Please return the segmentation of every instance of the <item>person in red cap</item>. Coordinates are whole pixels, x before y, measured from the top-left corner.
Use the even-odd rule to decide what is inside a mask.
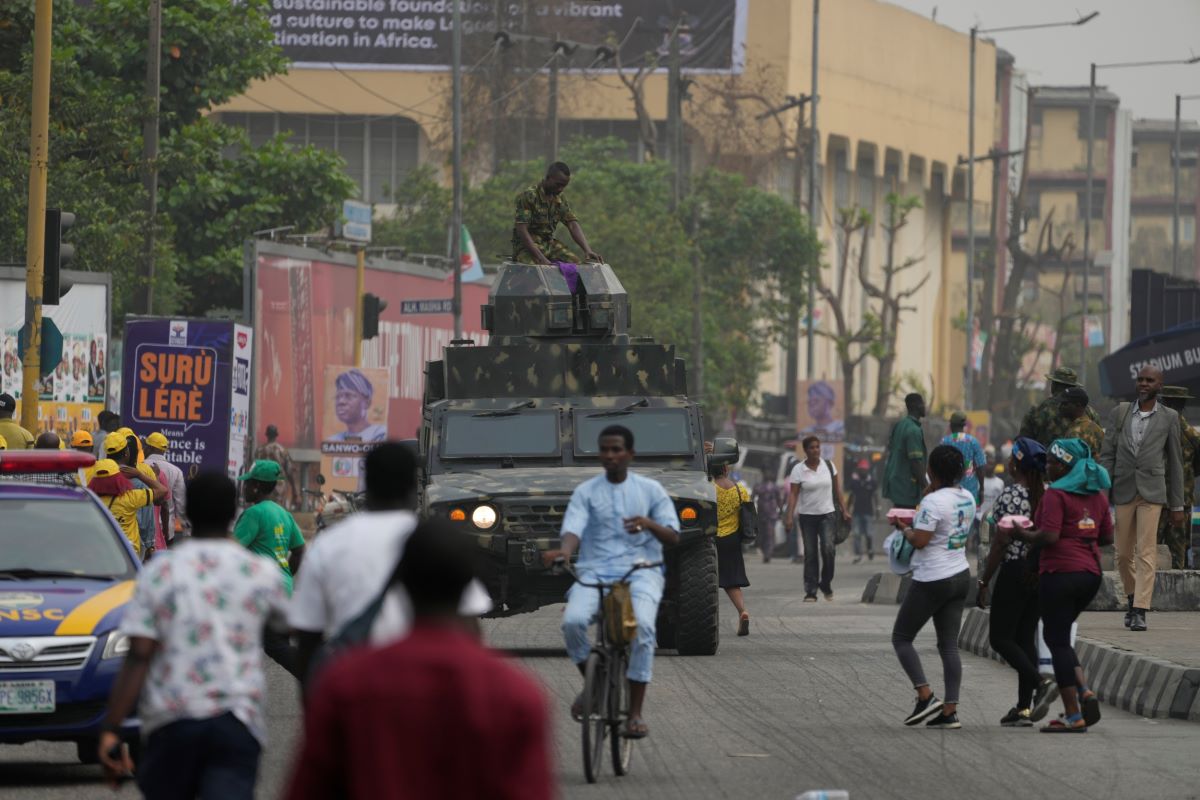
[[[862,459],[857,464],[847,480],[846,487],[851,503],[854,558],[853,564],[860,563],[865,552],[869,560],[873,560],[874,554],[870,531],[871,523],[875,513],[875,494],[878,487],[878,483],[866,459]]]

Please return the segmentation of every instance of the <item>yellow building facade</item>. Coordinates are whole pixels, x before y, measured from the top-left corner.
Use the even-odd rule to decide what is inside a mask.
[[[839,0],[821,7],[819,57],[819,231],[826,248],[827,276],[837,263],[836,209],[855,205],[881,216],[887,192],[918,196],[922,203],[896,241],[897,259],[921,259],[899,279],[903,289],[930,275],[908,304],[917,309],[902,316],[895,375],[910,375],[950,406],[960,401],[966,338],[953,324],[965,309],[965,260],[951,245],[950,197],[964,191],[964,175],[956,161],[966,152],[968,105],[968,36],[879,0]],[[444,70],[356,68],[294,67],[288,75],[259,82],[218,111],[226,121],[245,126],[253,139],[289,129],[296,140],[341,152],[365,199],[380,203],[408,168],[424,163],[445,164],[449,78]],[[738,147],[759,152],[734,152],[719,146],[730,133],[703,113],[703,97],[747,86],[772,102],[811,91],[812,3],[808,0],[736,0],[740,75],[694,74],[693,100],[683,111],[693,168],[720,151],[723,168],[743,167],[748,179],[791,198],[793,159],[786,146],[796,138],[795,112],[789,112],[781,129],[774,120],[753,121],[765,106],[743,99],[745,126],[762,126],[757,136],[734,136]],[[563,130],[607,132],[636,139],[636,118],[629,90],[613,72],[565,70],[559,75],[559,115]],[[992,43],[980,41],[977,58],[976,148],[986,152],[994,129],[996,52]],[[847,413],[869,413],[874,403],[876,367],[869,358],[860,366]],[[664,140],[668,77],[661,71],[646,78],[644,101]],[[841,369],[831,340],[817,339],[814,376],[838,381]],[[854,324],[873,305],[851,275],[843,307]],[[867,239],[868,272],[878,277],[887,248],[882,229],[876,223]],[[782,351],[759,383],[764,392],[786,394]],[[532,113],[543,113],[548,77],[542,75],[525,87],[539,99]],[[990,198],[991,170],[981,166],[976,171],[976,198]],[[819,310],[819,326],[828,331],[832,315],[827,307]],[[800,378],[808,372],[801,341]],[[902,404],[895,398],[890,409],[895,414]],[[531,144],[531,156],[543,154]]]

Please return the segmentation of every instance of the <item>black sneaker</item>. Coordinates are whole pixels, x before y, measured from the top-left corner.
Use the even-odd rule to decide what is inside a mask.
[[[962,727],[956,713],[949,714],[951,715],[939,714],[927,722],[926,727],[931,729],[952,730],[957,730]]]
[[[817,602],[817,598],[816,594],[806,594],[803,599],[803,602],[808,603],[813,603]]]
[[[905,719],[904,724],[910,726],[914,726],[927,719],[941,709],[943,704],[935,695],[931,695],[924,700],[918,700],[912,713]]]
[[[1053,678],[1046,677],[1042,679],[1035,691],[1030,713],[1031,722],[1038,722],[1046,716],[1052,703],[1058,698],[1059,690]]]
[[[1001,727],[1032,727],[1031,713],[1029,709],[1019,709],[1014,706],[1000,721]]]
[[[1146,611],[1141,609],[1134,609],[1133,614],[1133,618],[1129,628],[1132,631],[1146,631],[1148,628],[1146,618]]]

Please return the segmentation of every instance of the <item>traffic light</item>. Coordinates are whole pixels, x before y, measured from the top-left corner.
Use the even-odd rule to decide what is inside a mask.
[[[366,340],[374,338],[379,334],[379,321],[381,313],[387,306],[387,302],[376,295],[369,293],[365,293],[362,298],[362,317],[363,323],[362,338]]]
[[[75,249],[73,244],[62,241],[63,236],[75,223],[76,218],[74,213],[48,208],[45,212],[45,228],[43,266],[43,305],[57,305],[61,297],[72,287],[69,282],[63,287],[60,273],[61,269],[73,260]]]

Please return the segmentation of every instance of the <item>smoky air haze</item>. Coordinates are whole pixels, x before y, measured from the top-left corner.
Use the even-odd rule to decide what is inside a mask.
[[[973,24],[985,28],[1056,22],[1099,10],[1100,16],[1083,26],[989,34],[981,34],[1014,55],[1017,67],[1026,72],[1032,85],[1088,85],[1090,63],[1184,59],[1200,54],[1200,0],[1002,0],[889,0],[894,4],[930,19],[936,7],[936,22],[966,33]],[[1121,97],[1121,107],[1132,111],[1135,118],[1173,119],[1175,94],[1200,94],[1200,63],[1195,65],[1098,70],[1097,85],[1105,85]],[[1183,118],[1200,119],[1200,100],[1184,102]],[[966,48],[964,43],[964,73],[966,69]]]

